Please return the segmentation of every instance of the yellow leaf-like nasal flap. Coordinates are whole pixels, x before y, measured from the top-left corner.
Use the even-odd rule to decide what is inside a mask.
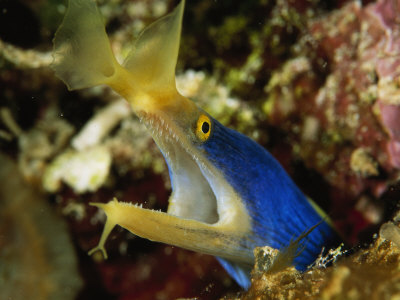
[[[115,73],[115,69],[117,64],[111,50],[108,38],[105,31],[103,19],[94,1],[92,0],[70,0],[67,12],[63,21],[54,38],[54,50],[53,54],[54,60],[52,67],[55,71],[57,76],[65,82],[69,89],[77,89],[89,87],[104,83]]]
[[[56,34],[54,41],[54,62],[52,66],[57,76],[65,82],[69,89],[79,89],[104,84],[108,85],[126,99],[131,104],[133,111],[153,111],[162,107],[173,106],[188,110],[195,106],[191,102],[178,95],[175,82],[175,70],[179,49],[184,4],[184,0],[169,14],[156,21],[145,28],[138,38],[133,49],[122,66],[115,60],[104,26],[103,19],[94,0],[69,0],[68,10],[62,23]]]
[[[156,87],[160,90],[176,89],[175,82],[175,70],[179,49],[183,13],[185,1],[182,0],[180,4],[175,8],[173,12],[156,21],[144,29],[138,38],[133,49],[124,63],[124,67],[139,81],[142,86],[146,86],[150,89]]]

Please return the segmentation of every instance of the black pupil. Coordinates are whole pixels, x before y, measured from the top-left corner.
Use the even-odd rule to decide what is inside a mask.
[[[209,132],[210,128],[210,124],[207,122],[203,122],[202,127],[202,132],[205,134]]]

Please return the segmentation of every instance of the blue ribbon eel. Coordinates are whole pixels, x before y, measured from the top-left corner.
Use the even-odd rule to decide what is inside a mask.
[[[132,110],[146,126],[165,158],[168,165],[172,188],[167,212],[154,211],[128,203],[119,202],[115,199],[106,204],[93,203],[107,214],[107,220],[99,245],[92,252],[99,250],[106,256],[104,245],[111,230],[118,225],[141,237],[216,256],[228,273],[244,288],[250,287],[250,271],[254,262],[253,248],[260,246],[269,246],[275,249],[285,249],[294,241],[309,231],[293,257],[293,263],[298,270],[305,270],[319,256],[322,248],[331,245],[339,239],[328,219],[317,206],[309,201],[296,186],[280,165],[265,149],[249,138],[222,125],[190,100],[176,90],[175,71],[178,55],[184,7],[184,0],[170,13],[145,28],[136,41],[132,50],[122,65],[117,62],[112,52],[100,12],[93,0],[70,0],[67,12],[54,40],[54,69],[57,76],[64,81],[70,90],[85,88],[103,84],[110,86],[130,103]]]

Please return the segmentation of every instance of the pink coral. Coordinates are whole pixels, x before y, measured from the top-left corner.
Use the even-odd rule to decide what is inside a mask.
[[[400,166],[400,20],[400,1],[390,0],[381,0],[364,6],[359,2],[352,2],[335,11],[309,22],[306,33],[298,44],[298,57],[288,62],[271,79],[267,89],[270,94],[265,109],[272,125],[278,126],[288,133],[290,142],[295,152],[304,162],[306,166],[319,172],[331,187],[331,195],[338,218],[351,215],[348,209],[365,195],[370,197],[372,207],[375,199],[380,197],[388,190],[388,186],[397,179]],[[286,69],[298,69],[287,65],[299,63],[299,57],[307,58],[309,68],[290,73],[290,79],[273,82],[274,78],[284,76]],[[361,214],[368,220],[368,213],[361,210]],[[382,218],[382,213],[379,218],[375,218],[373,222],[379,222]],[[364,205],[359,205],[350,210],[360,209]],[[353,227],[353,234],[361,229]],[[353,224],[360,222],[353,220]]]
[[[373,18],[377,20],[375,30],[380,33],[375,36],[379,37],[370,50],[371,56],[375,53],[376,61],[376,72],[379,78],[378,85],[378,97],[376,105],[379,109],[381,122],[389,136],[387,143],[387,148],[389,164],[396,169],[400,168],[400,91],[399,87],[400,63],[400,30],[399,26],[400,22],[399,16],[400,10],[400,1],[390,0],[379,0],[376,4],[370,5],[367,9],[367,13]]]

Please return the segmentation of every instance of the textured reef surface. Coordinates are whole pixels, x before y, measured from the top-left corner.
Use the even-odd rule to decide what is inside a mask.
[[[400,2],[395,0],[359,1],[278,0],[274,1],[230,1],[195,0],[187,1],[177,76],[178,89],[222,123],[255,139],[275,156],[303,190],[327,211],[351,249],[333,251],[329,257],[321,257],[310,271],[301,274],[291,268],[275,273],[265,271],[266,258],[262,249],[255,249],[256,262],[251,290],[243,293],[212,257],[140,239],[121,229],[114,230],[107,244],[109,259],[104,261],[100,255],[88,256],[87,251],[97,244],[105,217],[88,202],[105,202],[116,196],[119,200],[139,203],[148,208],[166,210],[170,190],[168,172],[162,156],[143,126],[132,114],[127,104],[105,87],[70,93],[51,71],[51,41],[66,9],[66,2],[59,0],[4,0],[0,5],[0,299],[70,299],[173,299],[181,297],[240,299],[395,299],[400,296],[399,256],[400,239],[399,218],[396,214],[400,197],[400,29],[399,24]],[[98,0],[99,6],[104,16],[113,51],[121,61],[130,50],[134,39],[143,27],[172,9],[177,2],[158,0]]]
[[[336,259],[332,267],[324,268],[316,267],[302,274],[293,268],[289,268],[283,271],[274,273],[265,272],[261,273],[257,269],[262,269],[263,261],[258,258],[254,272],[252,286],[249,291],[241,295],[239,299],[357,299],[396,299],[400,292],[400,275],[399,271],[400,261],[400,250],[398,242],[400,237],[399,226],[398,221],[385,223],[382,227],[379,238],[367,248],[345,257],[339,258],[335,256],[340,252],[334,253],[329,259]],[[325,263],[324,258],[316,264]],[[257,266],[261,262],[261,267]]]

